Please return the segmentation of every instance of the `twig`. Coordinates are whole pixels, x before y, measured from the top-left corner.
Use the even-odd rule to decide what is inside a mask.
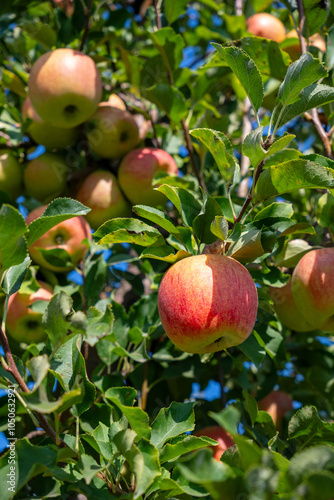
[[[241,16],[243,13],[243,0],[235,0],[235,12],[236,16]]]
[[[190,160],[193,172],[197,178],[199,182],[200,185],[205,192],[207,192],[203,177],[201,173],[196,164],[195,155],[194,156],[194,151],[191,140],[188,127],[184,119],[182,119],[181,124],[183,129],[186,142]]]
[[[87,5],[85,9],[85,23],[83,36],[81,42],[79,49],[79,51],[82,51],[86,41],[88,35],[89,29],[89,23],[92,5],[92,0],[87,0]]]
[[[0,328],[0,341],[4,351],[7,363],[3,360],[3,366],[5,370],[13,376],[18,384],[22,391],[26,393],[30,393],[29,389],[22,377],[14,361],[7,337],[2,328]],[[56,433],[50,425],[43,414],[36,412],[36,417],[41,426],[52,440],[56,443]],[[61,448],[69,446],[62,440],[60,438],[58,443]]]
[[[327,134],[323,128],[316,108],[311,109],[311,119],[314,126],[322,142],[324,148],[325,156],[333,159],[332,148]],[[302,54],[305,54],[307,50],[306,41],[302,34],[303,29],[305,22],[305,16],[303,4],[303,0],[297,0],[297,3],[299,15],[299,25],[298,34],[300,42],[301,50]]]
[[[250,165],[250,161],[248,157],[242,154],[241,161],[241,165],[240,174],[244,178],[240,184],[238,190],[238,195],[243,198],[247,197],[248,189],[248,177],[245,178],[248,172]],[[247,135],[252,131],[252,127],[250,117],[250,113],[251,105],[250,101],[247,96],[244,101],[244,105],[242,123],[242,143]]]
[[[158,3],[159,0],[154,0],[154,7],[155,11],[156,25],[159,31],[162,27],[161,20],[160,7]]]
[[[29,440],[31,440],[37,437],[45,435],[45,431],[43,430],[36,430],[29,432],[25,437]]]

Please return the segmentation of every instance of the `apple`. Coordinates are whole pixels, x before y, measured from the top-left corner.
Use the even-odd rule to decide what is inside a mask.
[[[54,2],[57,6],[59,8],[65,11],[66,16],[69,18],[70,18],[73,16],[75,8],[74,4],[74,0],[54,0]]]
[[[150,126],[148,121],[146,120],[142,114],[136,113],[138,114],[134,114],[133,117],[135,120],[137,124],[139,131],[139,137],[140,141],[144,140],[145,139]]]
[[[304,255],[298,263],[293,272],[291,286],[294,299],[300,312],[314,329],[319,329],[325,332],[334,332],[334,247],[313,250]]]
[[[301,53],[301,48],[299,39],[297,31],[293,28],[286,36],[286,40],[292,39],[294,39],[292,43],[292,40],[291,40],[291,44],[283,45],[282,48],[284,51],[288,52],[292,60],[297,60]],[[310,37],[309,36],[308,42],[309,46],[312,46],[317,48],[321,51],[325,53],[326,51],[326,43],[319,33],[316,33]]]
[[[24,171],[24,184],[28,195],[43,203],[47,203],[56,197],[64,193],[67,187],[67,175],[69,172],[69,168],[62,156],[50,152],[46,152],[40,156],[28,162]]]
[[[247,19],[247,30],[255,36],[266,38],[275,41],[279,43],[286,39],[286,35],[285,28],[282,22],[277,18],[270,14],[266,13],[258,13],[254,15]]]
[[[170,154],[163,150],[158,148],[146,148],[134,149],[124,157],[120,165],[118,173],[118,178],[120,186],[123,191],[132,204],[144,204],[154,206],[161,204],[165,204],[166,198],[162,193],[155,191],[152,185],[153,178],[157,172],[164,172],[168,175],[173,175],[177,176],[179,172],[178,168],[174,160]]]
[[[106,106],[113,107],[126,111],[126,106],[123,100],[116,94],[111,94],[108,99],[109,100],[100,102],[98,106],[101,107]]]
[[[273,300],[275,312],[280,321],[288,328],[294,331],[301,332],[306,332],[314,330],[314,328],[307,321],[303,315],[298,309],[291,290],[291,280],[284,286],[280,288],[269,287],[269,297]]]
[[[0,190],[7,192],[12,199],[16,199],[20,195],[22,191],[22,169],[18,161],[10,151],[0,149]]]
[[[170,339],[180,350],[191,353],[210,353],[222,350],[239,344],[246,340],[253,330],[257,314],[258,299],[255,285],[251,276],[246,268],[231,257],[213,254],[206,255],[202,254],[185,258],[175,263],[165,274],[160,285],[158,295],[158,309],[163,328]]]
[[[68,48],[60,48],[44,54],[33,64],[28,83],[28,90],[32,105],[38,114],[44,121],[61,128],[72,128],[84,122],[95,112],[102,95],[102,84],[100,75],[94,62],[90,57],[78,51]]]
[[[216,425],[217,426],[209,426],[204,428],[199,431],[197,431],[194,435],[198,437],[204,436],[216,440],[219,444],[211,447],[214,452],[213,458],[220,462],[220,458],[227,449],[235,444],[232,437],[220,426]]]
[[[32,121],[27,130],[27,134],[38,144],[44,145],[47,149],[60,149],[72,146],[76,143],[79,138],[79,128],[64,128],[56,127],[48,123],[43,121],[34,109],[32,105],[29,97],[27,97],[24,102],[22,108],[22,115],[24,120],[29,119]]]
[[[8,304],[6,326],[6,331],[12,338],[18,342],[24,342],[28,344],[42,341],[46,338],[46,334],[42,325],[42,313],[32,310],[30,306],[35,302],[42,300],[45,301],[50,301],[53,295],[52,288],[47,283],[39,282],[40,287],[37,291],[30,294],[18,291],[9,297]]]
[[[87,137],[89,145],[92,151],[103,158],[112,159],[117,159],[121,158],[138,144],[139,136],[139,132],[137,124],[132,115],[126,111],[113,106],[104,104],[97,109],[86,125],[87,129]]]
[[[130,215],[131,209],[128,203],[125,199],[120,189],[115,175],[108,171],[102,170],[98,170],[87,176],[77,192],[76,199],[86,206],[92,209],[86,216],[86,218],[93,229],[97,229],[101,225],[109,219],[117,217],[126,217]]]
[[[274,423],[277,428],[281,428],[282,419],[287,412],[293,410],[292,398],[286,393],[282,391],[273,391],[260,401],[259,400],[258,406],[259,410],[267,412],[271,417]]]
[[[91,240],[91,232],[88,224],[83,216],[77,216],[59,223],[48,231],[29,247],[29,253],[32,260],[37,264],[44,268],[57,272],[67,272],[72,268],[66,267],[57,267],[46,261],[41,252],[40,249],[46,250],[63,249],[67,251],[71,258],[73,269],[83,259],[88,251],[87,246],[81,242],[86,238]],[[46,206],[41,206],[30,212],[27,217],[26,222],[28,225],[44,213]]]

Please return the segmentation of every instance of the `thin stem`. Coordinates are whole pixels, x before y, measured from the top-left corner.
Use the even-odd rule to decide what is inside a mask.
[[[79,452],[79,440],[80,422],[79,417],[76,417],[76,435],[75,450],[78,455]]]
[[[39,426],[39,422],[38,421],[34,415],[28,407],[28,406],[25,400],[24,399],[16,389],[13,390],[13,391],[15,395],[27,412],[31,418],[35,426],[37,427]]]
[[[191,140],[188,127],[184,119],[182,119],[181,124],[183,129],[186,142],[189,155],[190,162],[194,174],[197,178],[202,189],[207,193],[207,189],[205,185],[204,180],[200,171],[197,166],[195,158],[194,151]]]
[[[87,5],[85,9],[85,23],[83,36],[81,42],[79,49],[79,51],[82,51],[86,41],[88,35],[89,29],[89,23],[92,5],[92,0],[87,0]]]
[[[38,429],[30,432],[25,436],[28,440],[32,440],[33,438],[45,435],[45,431],[43,430]]]
[[[162,27],[161,21],[160,4],[158,0],[154,0],[154,7],[155,11],[156,25],[158,30],[160,30]]]
[[[247,197],[248,189],[248,179],[247,174],[249,170],[250,165],[250,161],[248,157],[242,154],[240,165],[240,173],[243,179],[239,186],[238,191],[238,195],[243,198]],[[251,105],[250,101],[248,97],[246,97],[243,104],[242,131],[241,141],[244,142],[245,138],[252,130],[252,126],[250,116],[250,111]]]
[[[227,193],[228,199],[231,209],[234,221],[235,221],[237,217],[235,213],[233,204],[231,196],[231,192],[230,187],[225,188],[227,189]]]
[[[143,380],[141,392],[141,409],[144,410],[146,409],[147,398],[148,392],[148,364],[147,361],[144,365],[143,370],[144,371],[143,376]]]

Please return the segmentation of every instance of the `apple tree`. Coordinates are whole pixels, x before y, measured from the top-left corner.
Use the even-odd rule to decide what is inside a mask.
[[[334,494],[334,167],[332,144],[334,129],[334,5],[327,1],[205,0],[122,0],[118,2],[89,0],[1,0],[0,11],[0,304],[1,310],[0,429],[4,443],[0,457],[1,500],[26,498],[159,500],[168,499],[333,500]]]

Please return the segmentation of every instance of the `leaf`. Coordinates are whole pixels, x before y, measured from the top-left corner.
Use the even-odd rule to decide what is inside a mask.
[[[164,5],[164,13],[168,22],[168,24],[172,24],[175,21],[186,12],[186,9],[188,2],[187,0],[178,0],[176,3],[175,0],[165,0]]]
[[[227,240],[228,232],[228,223],[226,219],[224,217],[220,216],[216,216],[214,220],[211,224],[210,227],[210,231],[216,236],[223,241]]]
[[[328,85],[318,84],[312,84],[304,89],[300,92],[298,101],[286,107],[281,109],[280,113],[275,112],[274,117],[275,129],[278,129],[294,118],[314,108],[323,106],[333,101],[334,101],[334,89]]]
[[[115,218],[108,221],[101,226],[100,226],[98,230],[94,232],[94,240],[100,244],[104,244],[125,243],[123,242],[134,243],[143,246],[148,246],[156,243],[160,244],[164,243],[164,239],[159,231],[155,228],[137,219],[129,218]]]
[[[219,169],[224,181],[229,181],[233,175],[236,163],[233,153],[233,147],[230,141],[223,132],[205,128],[198,128],[190,131],[190,134],[201,142],[211,153]]]
[[[167,245],[157,247],[148,247],[140,254],[140,258],[150,258],[165,261],[163,262],[174,263],[184,258],[191,256],[192,254],[184,250],[180,250],[175,253],[172,248]]]
[[[171,27],[166,27],[150,33],[151,38],[154,46],[159,52],[163,60],[166,69],[172,76],[178,69],[183,57],[183,49],[185,44],[183,39],[181,35],[176,33]]]
[[[327,71],[323,64],[318,59],[314,59],[311,54],[307,52],[304,54],[296,61],[289,66],[286,76],[279,89],[276,104],[281,104],[283,108],[296,102],[299,100],[299,95],[301,91],[316,81],[327,76]]]
[[[251,36],[253,37],[242,37],[241,40],[235,43],[240,43],[242,49],[252,58],[262,75],[270,77],[279,80],[283,80],[286,74],[287,68],[289,61],[289,56],[285,51],[281,49],[279,44],[275,41],[259,37]]]
[[[113,313],[111,304],[107,304],[105,310],[103,311],[94,306],[90,306],[87,312],[87,316],[86,333],[85,341],[92,347],[98,342],[100,338],[111,334],[115,318]],[[73,316],[72,318],[72,324],[73,322]]]
[[[255,112],[258,111],[262,103],[264,95],[263,81],[259,71],[253,60],[242,50],[234,46],[224,47],[216,43],[211,44],[217,49],[220,57],[224,60],[236,75],[250,100]]]
[[[70,296],[62,291],[56,294],[52,297],[44,314],[43,319],[43,325],[53,348],[61,344],[68,334],[73,332],[70,329],[72,326],[68,318],[72,310],[72,306],[73,302]]]
[[[162,408],[152,424],[151,442],[156,448],[161,449],[168,440],[180,434],[194,429],[194,413],[193,409],[196,403],[181,403],[174,402],[167,408]]]
[[[255,217],[254,216],[254,221],[258,221],[270,218],[291,218],[294,214],[293,207],[291,203],[274,202],[257,213]]]
[[[319,0],[303,0],[303,4],[305,17],[305,22],[303,32],[304,37],[308,37],[318,32],[320,28],[324,25],[326,21],[330,11],[330,2],[325,1],[319,2]]]
[[[213,197],[209,196],[205,193],[204,195],[205,199],[200,214],[194,219],[193,224],[194,230],[197,237],[199,241],[203,243],[210,244],[216,240],[215,235],[211,227],[214,223],[215,219],[223,219],[221,207],[218,203]],[[228,228],[227,221],[226,223]]]
[[[89,455],[85,454],[81,454],[77,465],[78,470],[80,471],[85,479],[86,484],[90,484],[92,480],[96,475],[97,473],[103,469],[103,467],[99,465],[93,457]]]
[[[24,219],[17,209],[16,209],[10,205],[3,204],[0,209],[0,273],[11,267],[22,263],[25,259],[27,255],[27,246],[23,236],[26,231],[26,225]]]
[[[108,395],[108,399],[115,407],[119,409],[126,418],[130,424],[131,428],[136,434],[139,441],[141,438],[150,439],[151,433],[151,429],[149,425],[149,419],[147,414],[141,408],[137,407],[133,407],[124,405],[119,401],[118,397]]]
[[[85,215],[91,210],[72,198],[57,198],[48,205],[43,215],[29,224],[27,235],[27,241],[28,247],[30,246],[44,234],[53,227],[63,221],[74,217],[76,216]]]
[[[174,225],[171,221],[167,214],[155,208],[147,206],[141,205],[135,205],[132,210],[139,216],[149,220],[153,222],[161,227],[171,234],[177,239],[182,242],[182,238],[180,233],[178,229]]]
[[[134,388],[128,387],[113,387],[111,388],[110,388],[105,392],[104,397],[108,399],[117,398],[120,402],[122,404],[126,406],[133,406],[137,392]]]
[[[249,158],[252,166],[256,168],[266,156],[267,152],[263,149],[262,144],[263,130],[263,126],[257,128],[251,132],[246,136],[242,145],[242,153]]]
[[[183,221],[184,225],[188,227],[192,227],[193,222],[195,218],[198,214],[201,209],[201,206],[199,202],[190,192],[183,188],[171,186],[165,184],[156,189],[161,192],[172,202],[179,212]]]
[[[258,410],[257,402],[253,396],[244,390],[243,391],[243,396],[245,400],[244,405],[245,408],[249,415],[251,419],[252,426],[254,427],[255,422],[257,418]]]
[[[256,202],[261,201],[290,192],[300,189],[311,188],[334,188],[334,178],[331,170],[316,163],[308,160],[298,159],[300,160],[293,160],[273,166],[269,167],[262,172],[255,187],[255,198]]]
[[[188,107],[184,96],[178,89],[173,86],[165,84],[158,84],[145,90],[144,93],[145,98],[152,102],[162,111],[169,117],[171,121],[178,123],[187,116],[188,112]]]
[[[169,443],[165,444],[160,453],[160,462],[162,463],[174,460],[187,453],[204,447],[211,446],[215,446],[216,444],[215,440],[207,437],[198,437],[190,435],[185,435],[170,439]]]
[[[34,390],[38,388],[43,380],[47,376],[50,366],[47,355],[43,354],[44,355],[37,356],[27,361],[27,366],[32,376],[35,383],[34,386]]]
[[[304,443],[304,442],[316,444],[325,444],[329,442],[333,442],[334,436],[334,423],[324,422],[319,416],[317,409],[313,406],[305,406],[296,412],[290,420],[288,429],[289,431],[289,439],[298,439],[299,443]]]
[[[241,262],[248,262],[254,260],[259,257],[263,255],[265,251],[262,244],[262,230],[252,229],[241,232],[240,237],[233,243],[228,247],[227,255],[232,257],[237,260]]]
[[[13,294],[19,290],[22,283],[26,274],[27,270],[31,263],[31,260],[28,255],[21,264],[18,264],[9,268],[5,273],[2,286],[4,293],[9,296]]]

